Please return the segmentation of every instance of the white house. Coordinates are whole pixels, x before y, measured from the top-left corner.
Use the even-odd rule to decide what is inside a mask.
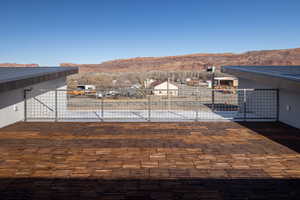
[[[52,93],[57,89],[66,89],[66,76],[79,72],[77,68],[69,67],[0,67],[0,128],[16,122],[21,121],[25,119],[25,112],[27,103],[34,102],[40,106],[31,111],[34,112],[39,112],[39,114],[43,114],[44,111],[53,112],[53,108],[51,104],[55,104],[54,103],[53,99],[49,99],[50,93]],[[65,97],[60,96],[62,102]],[[65,105],[61,104],[60,107],[65,107]],[[30,95],[25,91],[30,91]],[[46,106],[45,101],[47,104]]]
[[[165,81],[160,83],[158,82],[152,84],[153,86],[153,94],[155,95],[168,96],[166,95],[174,96],[178,96],[179,87],[174,83],[172,83],[168,81]]]
[[[144,87],[147,88],[151,87],[151,84],[155,82],[157,80],[146,78],[148,79],[144,80]]]

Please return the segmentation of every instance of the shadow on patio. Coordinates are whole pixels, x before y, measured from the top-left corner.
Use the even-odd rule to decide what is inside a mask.
[[[198,178],[190,179],[156,180],[130,179],[128,180],[120,179],[111,180],[95,179],[87,179],[83,178],[79,179],[54,179],[36,178],[8,179],[0,179],[1,190],[0,191],[1,199],[17,199],[24,200],[28,199],[33,200],[38,199],[42,200],[51,199],[104,199],[126,199],[131,200],[136,199],[151,200],[159,199],[163,200],[172,199],[189,199],[193,200],[198,199],[276,199],[298,199],[300,192],[299,188],[300,183],[300,179],[196,179]]]
[[[292,127],[283,123],[278,122],[276,123],[268,123],[260,122],[262,123],[256,122],[239,122],[239,124],[248,129],[253,131],[253,132],[261,135],[273,141],[282,145],[299,153],[300,153],[300,130]]]

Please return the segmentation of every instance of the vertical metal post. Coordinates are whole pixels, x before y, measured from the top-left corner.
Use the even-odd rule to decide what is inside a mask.
[[[59,121],[58,120],[58,105],[57,92],[58,92],[56,88],[55,90],[55,122]]]
[[[151,121],[151,99],[149,98],[151,98],[149,94],[148,99],[148,121]]]
[[[248,90],[244,89],[243,92],[244,92],[243,99],[244,113],[244,121],[246,121],[246,117],[248,117],[246,115],[247,109],[246,105],[247,107],[246,102],[247,101],[246,92]]]
[[[167,96],[169,100],[169,78],[168,76],[167,83]]]
[[[101,100],[101,117],[103,121],[104,119],[103,120],[104,117],[104,97],[102,97]]]
[[[215,108],[215,94],[214,87],[215,89],[214,84],[214,72],[212,72],[211,82],[212,92],[212,110],[216,109]]]
[[[171,110],[170,105],[171,102],[170,101],[169,86],[170,80],[169,81],[169,76],[168,74],[167,85],[167,92],[168,106],[168,111],[170,111]]]
[[[28,90],[24,89],[24,121],[27,121],[27,91]]]
[[[279,103],[280,98],[279,93],[279,88],[277,88],[276,91],[276,121],[278,122],[279,121],[279,117],[280,111],[279,112],[280,105],[280,101]]]
[[[196,92],[196,116],[195,120],[197,123],[198,119],[198,113],[199,115],[198,111],[199,113],[198,108],[198,102],[199,104],[198,99],[198,95]]]

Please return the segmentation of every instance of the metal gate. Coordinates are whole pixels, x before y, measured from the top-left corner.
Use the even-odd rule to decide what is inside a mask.
[[[99,121],[103,122],[110,121],[128,122],[133,121],[154,121],[220,121],[226,120],[243,121],[274,121],[278,119],[278,89],[213,89],[199,88],[171,90],[131,89],[116,89],[96,91],[72,90],[39,90],[25,91],[25,121]]]

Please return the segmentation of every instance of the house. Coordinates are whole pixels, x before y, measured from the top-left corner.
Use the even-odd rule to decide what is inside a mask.
[[[277,98],[276,102],[278,108],[277,115],[277,119],[282,122],[298,128],[300,128],[300,66],[224,66],[222,68],[222,72],[234,75],[238,77],[239,83],[239,88],[271,89],[275,89],[279,92],[273,95],[270,94],[266,95],[261,94],[262,96],[260,99],[256,98],[256,104],[254,98],[251,99],[251,95],[249,95],[249,99],[246,99],[256,105],[250,109],[266,109],[270,103],[270,100]]]
[[[151,84],[155,82],[157,80],[146,78],[148,79],[144,80],[144,87],[147,88],[151,87]]]
[[[238,87],[238,79],[234,77],[214,77],[215,85],[217,87],[222,88],[227,87],[234,88]]]
[[[160,82],[156,81],[151,84],[151,86],[153,89],[153,93],[154,95],[163,96],[168,96],[166,95],[174,96],[178,96],[179,86],[178,88],[177,84],[169,82],[169,81]]]
[[[27,100],[30,101],[35,101],[40,103],[41,107],[45,107],[42,102],[44,101],[53,103],[52,99],[48,99],[44,98],[48,95],[42,95],[44,99],[38,97],[42,94],[47,94],[48,90],[62,89],[66,89],[66,77],[69,75],[74,74],[78,72],[78,68],[68,67],[0,67],[0,128],[16,122],[21,121],[25,119],[25,108]],[[30,91],[35,91],[31,93],[30,96],[26,96],[26,91]],[[34,112],[39,112],[39,110],[35,110]]]
[[[238,86],[238,79],[234,77],[214,77],[214,87],[217,88],[237,88]],[[208,88],[212,88],[212,82],[211,80],[207,80],[206,83]]]
[[[185,83],[189,86],[199,86],[200,80],[192,79],[189,80]]]

